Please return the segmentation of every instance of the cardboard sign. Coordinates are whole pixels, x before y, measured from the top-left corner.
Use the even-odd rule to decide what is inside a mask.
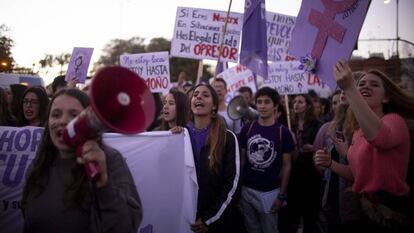
[[[172,56],[196,59],[206,59],[217,60],[220,48],[223,30],[227,12],[202,9],[178,7],[177,10],[175,26],[171,49],[171,54]],[[221,60],[226,61],[237,62],[238,58],[242,23],[242,14],[236,13],[230,13],[228,21],[226,34],[224,38],[223,46],[221,54]]]
[[[307,74],[302,70],[298,69],[299,63],[298,61],[287,61],[285,62],[280,62],[272,63],[268,64],[268,78],[263,80],[263,86],[267,86],[276,89],[280,95],[288,95],[306,93],[308,92],[308,87],[307,82],[308,84]]]
[[[316,62],[316,73],[332,90],[336,88],[336,83],[332,75],[333,65],[340,59],[349,59],[354,48],[369,6],[370,0],[344,0],[340,1],[334,0],[309,0],[303,1],[296,23],[288,53],[293,56],[298,60],[309,54]]]
[[[132,54],[124,55],[120,55],[120,65],[129,69],[137,73],[140,77],[144,79],[151,92],[156,93],[164,92],[168,90],[170,86],[170,78],[169,59],[168,52],[155,52],[153,53]]]
[[[74,47],[69,64],[65,79],[68,82],[72,80],[77,80],[77,83],[83,83],[84,85],[87,75],[87,73],[89,65],[93,51],[93,48],[88,48]]]
[[[293,30],[295,25],[296,17],[275,13],[270,12],[266,12],[267,39],[268,53],[268,61],[284,61],[287,54],[287,50],[292,37]]]
[[[236,66],[226,70],[223,72],[217,75],[217,78],[222,78],[226,81],[227,87],[227,94],[225,98],[225,103],[229,103],[231,99],[235,97],[237,94],[237,92],[240,87],[247,86],[251,88],[254,94],[257,90],[256,85],[254,80],[254,76],[251,70],[248,69],[244,66],[240,64]],[[212,83],[213,79],[212,77],[208,82]]]

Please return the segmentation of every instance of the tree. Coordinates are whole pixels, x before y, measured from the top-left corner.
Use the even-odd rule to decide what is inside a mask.
[[[137,37],[133,37],[127,40],[121,39],[114,39],[107,43],[103,49],[102,54],[97,63],[94,64],[93,72],[101,67],[111,65],[119,65],[119,59],[120,55],[127,53],[127,54],[144,53],[145,51],[144,38]]]
[[[39,60],[39,64],[41,65],[41,68],[54,67],[55,65],[59,65],[60,66],[60,70],[59,75],[62,75],[66,72],[63,70],[63,66],[67,64],[69,64],[71,55],[70,53],[62,53],[58,55],[46,54],[45,54],[43,59]]]
[[[125,54],[130,54],[151,52],[166,51],[171,51],[171,42],[164,38],[155,38],[151,39],[147,46],[144,43],[144,39],[137,37],[133,37],[128,40],[122,40],[118,39],[112,40],[107,44],[105,46],[103,50],[103,55],[99,58],[98,62],[94,64],[94,72],[97,68],[108,65],[119,65],[119,59],[120,55]],[[172,57],[170,60],[170,74],[172,82],[176,82],[181,71],[185,71],[190,79],[195,83],[198,69],[198,60],[189,59]],[[203,65],[203,81],[212,76],[212,74],[208,71],[209,67],[208,65]]]
[[[11,72],[14,64],[14,59],[11,52],[11,48],[13,47],[14,43],[14,41],[6,35],[6,32],[10,30],[3,24],[4,25],[0,25],[0,71],[3,72]]]
[[[69,64],[70,60],[71,54],[67,53],[62,53],[54,57],[54,60],[56,64],[60,65],[61,70],[60,71],[60,75],[62,75],[66,72],[63,71],[63,67],[65,64]]]
[[[52,67],[53,67],[54,57],[53,55],[49,54],[45,54],[45,56],[43,60],[42,58],[39,62],[39,63],[41,66],[41,68]]]

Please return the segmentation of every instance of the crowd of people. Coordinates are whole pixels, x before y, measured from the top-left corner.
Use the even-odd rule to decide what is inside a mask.
[[[241,87],[238,92],[249,106],[257,110],[258,116],[254,119],[231,119],[225,100],[227,92],[226,80],[218,78],[210,84],[203,83],[195,86],[187,82],[182,82],[163,96],[155,94],[158,111],[156,118],[148,130],[169,130],[173,133],[182,133],[186,127],[190,136],[199,186],[196,218],[189,228],[196,233],[213,232],[283,233],[344,232],[413,232],[414,203],[412,191],[414,181],[410,176],[414,170],[411,163],[414,110],[414,95],[401,89],[384,74],[377,70],[352,72],[347,63],[340,59],[333,68],[333,74],[338,86],[329,99],[322,99],[314,92],[289,96],[288,107],[274,88],[262,87],[255,94],[247,87]],[[62,141],[62,133],[69,121],[81,113],[89,104],[87,93],[62,82],[62,78],[57,78],[49,95],[44,87],[26,87],[15,83],[5,90],[0,89],[0,126],[39,126],[45,128],[42,140],[33,163],[29,170],[22,199],[25,232],[54,232],[60,225],[70,226],[66,232],[136,232],[143,215],[139,196],[126,162],[117,151],[103,144],[100,139],[87,141],[82,148],[83,159],[76,159],[76,152]],[[88,162],[97,163],[101,175],[95,183],[89,182],[82,165]]]

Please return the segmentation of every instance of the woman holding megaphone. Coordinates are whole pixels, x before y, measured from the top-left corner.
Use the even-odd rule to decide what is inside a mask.
[[[80,90],[74,89],[63,89],[53,97],[49,106],[48,115],[42,141],[28,173],[28,177],[23,192],[22,208],[24,219],[24,232],[137,232],[142,216],[142,209],[137,190],[130,172],[124,160],[118,151],[102,144],[100,139],[87,140],[82,147],[82,158],[77,158],[75,148],[68,146],[63,139],[63,132],[69,122],[81,113],[89,104],[88,96]],[[88,178],[83,163],[90,162],[96,163],[100,175],[94,184]]]

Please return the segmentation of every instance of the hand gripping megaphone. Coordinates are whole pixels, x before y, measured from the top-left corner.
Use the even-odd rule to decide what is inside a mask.
[[[68,146],[76,147],[76,156],[82,156],[82,146],[88,140],[97,138],[103,133],[109,130],[120,133],[129,134],[134,134],[144,131],[153,122],[155,111],[155,106],[153,96],[143,80],[135,73],[126,68],[118,66],[104,67],[96,73],[92,80],[89,92],[89,97],[91,105],[69,123],[63,133],[63,139]],[[91,162],[86,164],[86,168],[87,174],[91,180],[97,180],[100,175],[94,163]]]
[[[252,120],[257,118],[258,116],[258,112],[247,104],[243,96],[235,96],[229,103],[227,110],[229,117],[233,120],[238,120],[244,117],[245,118],[249,120]]]

